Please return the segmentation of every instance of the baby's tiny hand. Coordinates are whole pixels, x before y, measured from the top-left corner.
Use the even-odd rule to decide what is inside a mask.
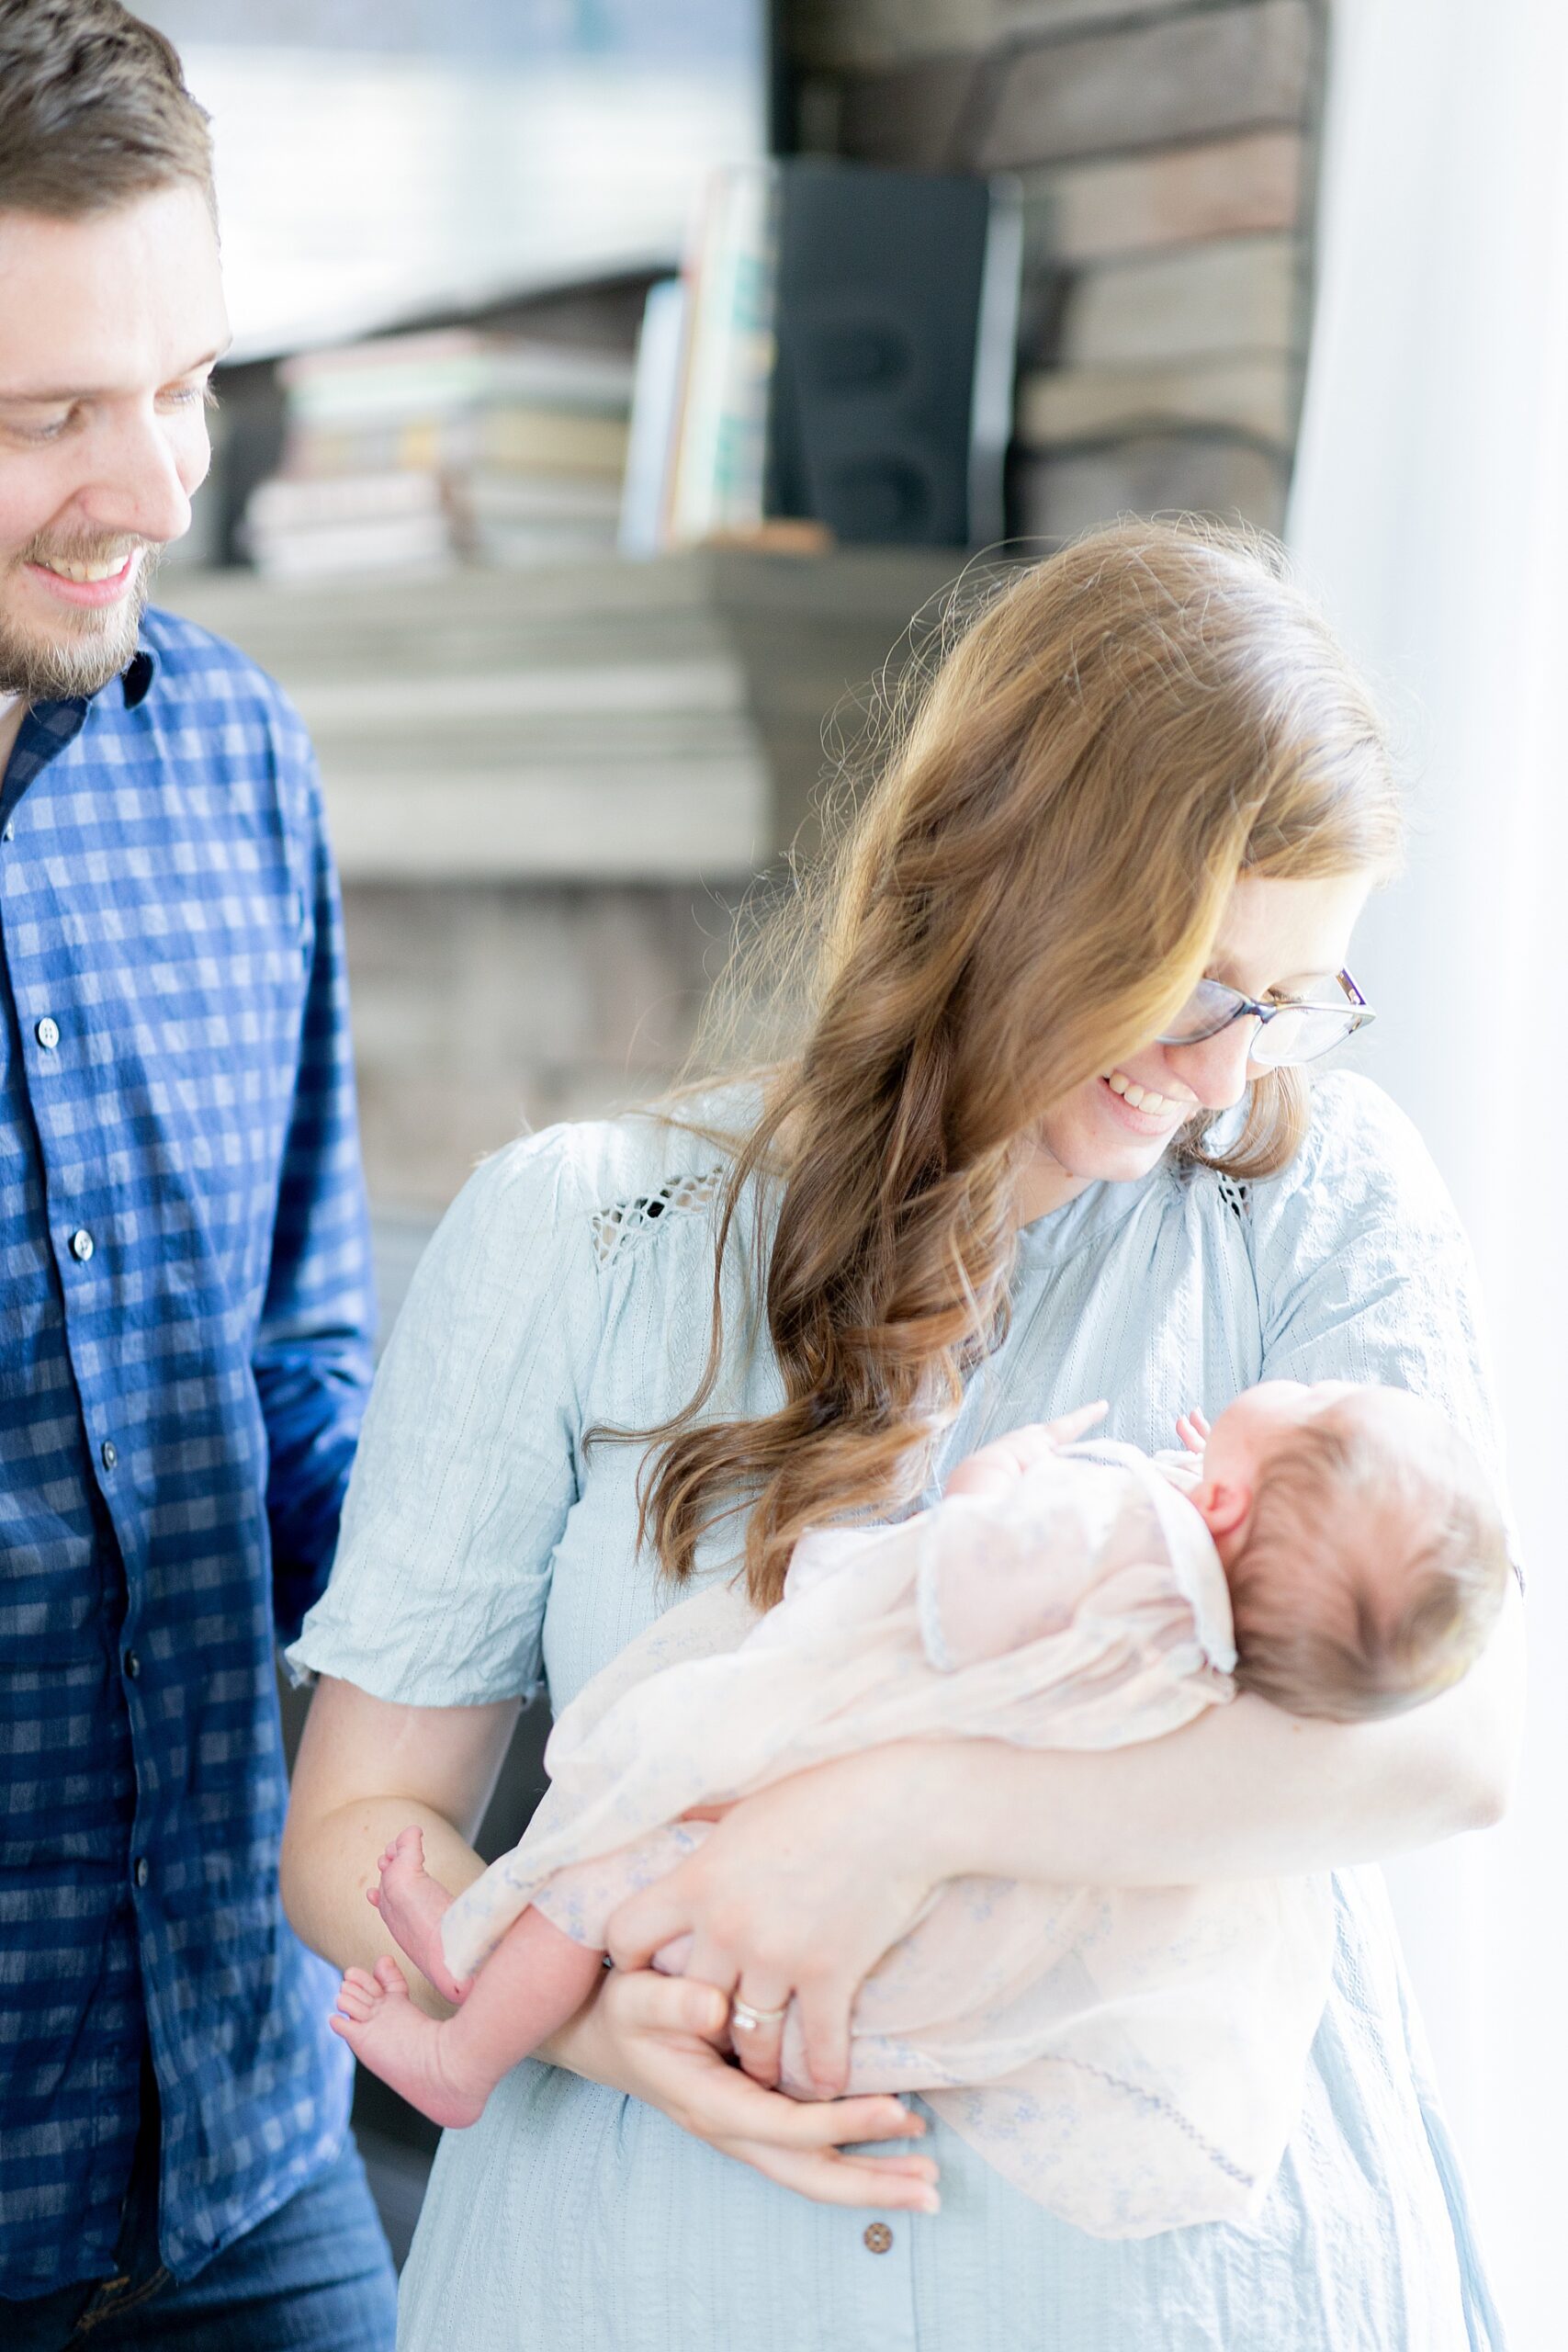
[[[947,1480],[943,1492],[949,1495],[1000,1495],[1035,1464],[1083,1435],[1109,1408],[1103,1399],[1047,1422],[1028,1425],[1001,1437],[962,1460]]]
[[[1179,1438],[1185,1448],[1194,1454],[1201,1455],[1211,1432],[1211,1426],[1205,1415],[1200,1409],[1194,1408],[1187,1414],[1179,1417],[1176,1426]]]

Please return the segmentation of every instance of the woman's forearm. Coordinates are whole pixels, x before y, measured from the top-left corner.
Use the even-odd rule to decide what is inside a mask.
[[[1213,1879],[1305,1872],[1382,1859],[1496,1820],[1506,1803],[1523,1715],[1523,1613],[1514,1592],[1487,1651],[1458,1688],[1389,1722],[1348,1725],[1293,1718],[1256,1698],[1244,1697],[1156,1741],[1096,1752],[1027,1751],[994,1742],[901,1747],[900,1812],[921,1827],[924,1857],[935,1878],[971,1873],[1105,1884],[1200,1883]]]
[[[450,2009],[389,1935],[367,1892],[378,1882],[378,1857],[401,1829],[416,1825],[423,1831],[426,1871],[454,1895],[482,1873],[485,1864],[446,1819],[425,1804],[399,1797],[362,1799],[315,1819],[306,1832],[288,1837],[280,1872],[286,1909],[292,1926],[304,1942],[340,1969],[356,1966],[370,1969],[378,1957],[396,1956],[417,2003],[434,2016],[446,2016]]]
[[[401,1828],[417,1826],[423,1834],[425,1869],[450,1893],[458,1894],[485,1867],[462,1832],[475,1829],[494,1782],[517,1711],[514,1702],[425,1710],[378,1701],[346,1683],[322,1677],[314,1697],[297,1758],[280,1859],[280,1887],[288,1919],[305,1942],[341,1968],[365,1966],[389,1953],[398,1958],[417,2001],[437,2015],[446,2007],[395,1947],[366,1894],[377,1882],[378,1858]]]

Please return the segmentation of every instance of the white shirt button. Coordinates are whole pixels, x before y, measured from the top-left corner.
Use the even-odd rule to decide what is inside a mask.
[[[95,1249],[95,1242],[90,1233],[84,1228],[74,1232],[71,1238],[70,1246],[73,1255],[80,1261],[85,1263],[92,1258]]]
[[[47,1051],[52,1051],[58,1046],[61,1035],[59,1025],[51,1016],[43,1016],[36,1025],[36,1035],[39,1043]]]

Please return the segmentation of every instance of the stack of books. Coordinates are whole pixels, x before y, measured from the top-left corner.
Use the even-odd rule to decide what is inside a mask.
[[[466,562],[515,565],[602,550],[615,544],[626,468],[632,364],[619,355],[563,349],[519,338],[455,329],[423,334],[382,337],[291,357],[280,369],[286,398],[286,439],[280,471],[252,492],[244,519],[249,553],[264,575],[295,579],[358,571],[402,571]]]

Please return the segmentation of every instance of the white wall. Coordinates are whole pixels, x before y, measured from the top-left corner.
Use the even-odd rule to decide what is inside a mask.
[[[1522,1791],[1507,1822],[1389,1871],[1448,2106],[1465,2157],[1512,2352],[1556,2352],[1568,2338],[1561,2282],[1568,2121],[1568,1904],[1563,1894],[1568,1702],[1556,1686],[1568,1659],[1568,40],[1560,0],[1340,0],[1323,196],[1320,292],[1290,537],[1355,650],[1382,681],[1418,771],[1410,871],[1370,912],[1353,968],[1382,1015],[1366,1062],[1418,1122],[1450,1181],[1475,1242],[1488,1299],[1529,1589],[1533,1698]]]

